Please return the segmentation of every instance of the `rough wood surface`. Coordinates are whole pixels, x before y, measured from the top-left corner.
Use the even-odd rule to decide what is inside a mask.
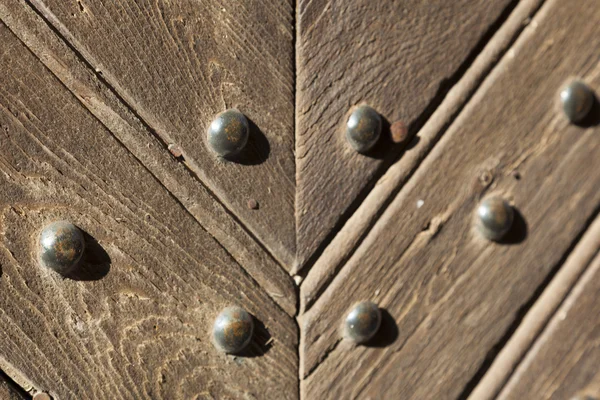
[[[148,169],[181,203],[202,225],[209,233],[217,239],[248,272],[290,315],[294,315],[296,310],[296,291],[290,276],[262,247],[211,194],[208,190],[193,177],[185,167],[166,151],[164,146],[98,78],[27,4],[24,0],[0,0],[0,18],[36,56],[77,98],[86,108],[108,128],[129,151],[145,165]]]
[[[550,320],[583,273],[593,260],[600,250],[600,217],[596,219],[582,238],[552,281],[529,311],[510,339],[502,349],[484,376],[474,389],[468,399],[479,400],[495,399],[505,383]],[[590,323],[600,323],[594,320],[593,316],[590,312]],[[536,395],[530,398],[538,398]]]
[[[600,259],[600,255],[594,259],[580,281],[553,318],[546,329],[517,370],[506,387],[497,399],[525,399],[571,399],[578,395],[583,399],[600,397],[600,321]]]
[[[359,202],[373,181],[407,144],[392,145],[388,128],[384,129],[383,138],[370,155],[360,155],[353,151],[345,141],[343,129],[351,107],[364,102],[371,105],[391,124],[402,120],[413,135],[461,72],[463,65],[484,38],[489,28],[516,2],[509,0],[406,1],[338,0],[300,0],[298,6],[296,161],[297,270],[302,268],[331,232]]]
[[[361,398],[391,395],[401,398],[456,398],[464,391],[494,350],[520,319],[520,310],[561,264],[564,256],[598,210],[600,179],[596,166],[600,153],[598,120],[587,121],[591,127],[570,126],[556,105],[559,90],[572,76],[580,76],[595,88],[600,87],[600,66],[597,59],[599,27],[595,22],[600,16],[594,0],[548,1],[413,176],[407,183],[329,287],[310,310],[301,317],[301,388],[304,398],[324,397]],[[515,205],[521,216],[504,244],[486,242],[472,230],[473,213],[481,196],[501,193]],[[346,310],[357,300],[376,300],[389,315],[379,338],[370,346],[355,348],[339,338],[338,326]]]
[[[166,145],[172,144],[180,147],[184,163],[266,246],[282,264],[291,269],[295,252],[294,204],[295,184],[294,141],[294,105],[293,0],[248,0],[231,2],[146,0],[133,2],[120,0],[96,1],[32,0],[31,4],[60,32]],[[223,162],[212,154],[205,142],[207,128],[216,114],[230,107],[239,108],[252,122],[251,139],[247,150],[238,162]],[[258,201],[259,209],[252,209],[247,206],[249,200]]]
[[[296,398],[297,370],[297,329],[295,323],[183,207],[146,168],[48,71],[6,27],[0,23],[0,68],[4,77],[0,90],[0,268],[0,356],[29,378],[36,390],[47,391],[56,399],[186,398],[241,397]],[[70,219],[88,235],[83,269],[71,279],[63,279],[39,267],[34,250],[36,239],[45,223],[58,219]],[[209,333],[214,318],[223,306],[238,303],[256,317],[258,326],[253,344],[243,359],[220,354],[212,346]]]
[[[413,140],[414,146],[410,145],[401,159],[390,167],[369,193],[364,201],[327,246],[310,270],[302,283],[300,295],[300,308],[302,312],[309,308],[332,280],[339,270],[352,254],[403,185],[411,176],[419,164],[437,142],[452,121],[467,102],[501,56],[513,42],[515,38],[525,27],[530,17],[537,11],[543,0],[529,0],[520,2],[505,23],[501,26],[458,83],[451,89],[442,102]]]
[[[0,370],[0,400],[20,400],[31,399],[31,396],[27,395],[22,389],[17,386]]]

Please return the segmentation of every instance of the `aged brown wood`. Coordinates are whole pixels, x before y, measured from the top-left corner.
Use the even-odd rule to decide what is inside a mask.
[[[510,0],[409,1],[333,0],[300,0],[298,6],[297,129],[296,142],[297,184],[296,201],[297,249],[298,255],[296,270],[302,268],[334,227],[342,222],[371,183],[407,144],[393,145],[388,136],[383,138],[370,155],[360,155],[353,151],[345,141],[343,129],[351,107],[365,102],[373,107],[391,124],[402,120],[412,133],[446,92],[465,61],[483,38],[488,30],[515,2]],[[384,136],[390,133],[386,127]]]
[[[254,233],[286,268],[291,268],[295,252],[294,206],[295,176],[293,127],[294,123],[294,105],[293,4],[291,0],[238,1],[225,3],[210,1],[93,1],[35,0],[31,2],[141,118],[166,145],[179,145],[186,166]],[[205,145],[206,130],[216,114],[232,106],[240,110],[254,123],[248,149],[237,163],[219,161]],[[258,201],[259,209],[252,209],[247,206],[249,200]]]
[[[11,382],[9,378],[0,370],[0,399],[5,400],[20,400],[31,399],[31,396],[28,396],[22,389],[15,385],[15,383]]]
[[[596,173],[596,162],[600,157],[599,127],[575,127],[566,121],[556,104],[559,89],[571,77],[580,76],[596,88],[600,87],[600,66],[596,55],[600,49],[598,20],[600,11],[592,0],[579,0],[571,2],[548,1],[414,175],[404,187],[323,295],[301,319],[301,388],[304,397],[370,397],[392,395],[398,398],[457,398],[483,364],[488,354],[518,320],[518,313],[535,291],[560,264],[576,236],[584,230],[600,203],[600,175]],[[473,213],[480,197],[491,194],[502,194],[513,202],[522,216],[505,244],[488,243],[472,230]],[[370,347],[355,347],[339,339],[338,327],[346,310],[357,300],[374,300],[390,314],[381,335]],[[587,10],[586,18],[582,18],[581,10]]]
[[[537,11],[543,0],[528,0],[519,2],[510,16],[485,47],[459,82],[451,89],[435,112],[416,136],[415,145],[406,151],[400,160],[391,166],[387,172],[381,177],[354,214],[348,220],[316,261],[302,283],[300,303],[301,311],[309,308],[324,290],[383,212],[393,197],[410,177],[431,148],[438,140],[493,67],[526,25],[525,22]]]
[[[64,87],[6,27],[0,23],[0,68],[4,77],[0,89],[0,201],[1,208],[0,263],[0,358],[6,360],[31,381],[36,390],[48,391],[56,399],[80,399],[245,397],[296,398],[297,370],[297,329],[295,323],[212,237],[198,223],[146,168]],[[82,269],[69,279],[61,278],[39,267],[34,250],[38,234],[46,222],[67,218],[86,232],[88,243]],[[213,319],[223,306],[237,303],[256,316],[258,328],[252,345],[243,359],[221,354],[213,348],[209,333]]]
[[[598,255],[590,265],[580,281],[553,318],[546,329],[517,370],[498,399],[570,399],[578,395],[596,398],[600,397],[600,345],[600,303],[598,299],[600,295],[600,255]]]
[[[478,400],[495,399],[511,374],[551,319],[583,273],[593,260],[600,250],[600,218],[597,217],[546,289],[529,311],[510,339],[502,349],[484,376],[470,395],[468,399]],[[588,323],[597,324],[598,320],[590,313]]]
[[[166,152],[164,146],[148,130],[98,78],[23,0],[9,1],[1,0],[0,5],[0,18],[62,82],[94,116],[100,120],[130,152],[144,164],[148,169],[181,203],[203,226],[212,235],[217,239],[248,272],[290,315],[295,314],[296,306],[295,289],[290,277],[273,258],[268,255],[262,247],[210,193],[203,185],[199,184],[184,166]]]

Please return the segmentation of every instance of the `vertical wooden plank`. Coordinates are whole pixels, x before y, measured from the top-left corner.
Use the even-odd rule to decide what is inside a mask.
[[[533,295],[560,266],[564,256],[597,213],[600,202],[600,175],[596,167],[600,154],[598,107],[581,127],[568,123],[557,104],[559,89],[576,75],[597,91],[600,86],[600,73],[597,13],[596,0],[579,0],[570,2],[548,1],[411,179],[401,191],[329,287],[308,312],[301,316],[301,384],[303,396],[347,397],[448,398],[459,397],[520,318],[519,313]],[[487,242],[472,227],[474,211],[482,196],[501,195],[513,203],[519,212],[513,231],[502,243]],[[366,346],[355,346],[341,339],[339,328],[345,313],[358,300],[373,300],[387,312],[381,336]]]
[[[177,145],[181,150],[181,162],[216,194],[219,199],[254,233],[286,268],[291,268],[295,252],[294,208],[295,176],[293,127],[294,104],[293,2],[289,0],[249,0],[221,3],[207,0],[195,1],[94,1],[32,0],[31,4],[42,14],[153,131],[166,145]],[[223,162],[208,149],[205,139],[208,127],[217,113],[233,107],[238,108],[253,123],[249,147],[235,162]],[[258,209],[247,206],[250,200],[258,201]]]
[[[600,254],[594,260],[577,285],[553,318],[544,332],[535,344],[498,398],[503,400],[510,399],[570,399],[578,395],[596,398],[600,396],[600,324],[600,303],[598,299],[600,295]]]
[[[105,399],[146,398],[167,399],[252,397],[297,398],[297,392],[288,389],[297,385],[297,329],[294,320],[284,312],[158,181],[24,46],[4,25],[0,23],[0,66],[4,78],[0,90],[0,271],[0,355],[26,376],[35,387],[48,392],[56,399]],[[39,266],[35,250],[38,236],[46,222],[67,218],[86,232],[86,253],[80,273],[66,280]],[[244,357],[238,358],[218,353],[211,343],[210,331],[213,321],[223,306],[240,305],[256,317],[256,335]]]
[[[296,220],[298,257],[296,269],[302,268],[328,235],[360,201],[369,185],[400,153],[406,142],[394,144],[390,136],[389,124],[399,123],[408,128],[409,137],[414,134],[462,72],[463,65],[478,47],[490,28],[516,2],[509,0],[410,1],[330,0],[300,0],[298,6],[298,56],[296,160],[297,166]],[[375,149],[366,155],[356,154],[346,142],[343,129],[351,107],[365,102],[378,111],[386,121],[383,136]]]

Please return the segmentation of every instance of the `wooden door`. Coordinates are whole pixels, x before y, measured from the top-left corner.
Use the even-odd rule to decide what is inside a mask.
[[[600,107],[595,94],[600,93],[600,2],[596,0],[437,0],[433,1],[301,0],[154,0],[0,0],[0,395],[0,399],[546,399],[600,399],[598,280],[600,245]],[[48,268],[40,247],[41,233],[55,221],[68,221],[82,243],[82,257],[67,270]],[[248,143],[222,158],[207,135],[225,111],[235,109]],[[225,349],[213,332],[219,314],[233,305],[249,313],[245,325],[231,325],[231,331],[248,335],[239,349]],[[502,237],[479,230],[478,206],[490,198],[501,199],[504,212],[511,214]],[[364,110],[379,135],[361,152],[348,140],[348,122],[357,109]],[[369,332],[353,336],[345,320],[356,304],[371,301]],[[583,83],[572,108],[563,108],[560,91],[575,81]],[[221,130],[217,134],[235,142],[237,131]],[[567,112],[579,112],[583,118],[570,121]]]

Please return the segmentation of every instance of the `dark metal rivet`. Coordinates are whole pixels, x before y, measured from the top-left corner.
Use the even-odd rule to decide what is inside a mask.
[[[477,228],[483,236],[490,240],[500,240],[510,229],[512,225],[514,217],[514,209],[505,200],[499,197],[491,197],[481,202],[477,210]]]
[[[364,153],[370,150],[377,142],[381,134],[382,126],[381,116],[371,107],[364,105],[354,109],[347,122],[346,137],[351,146],[357,151],[361,153]]]
[[[366,301],[355,305],[347,315],[344,322],[344,336],[349,339],[357,343],[364,343],[371,339],[377,332],[381,324],[381,312],[376,304]]]
[[[250,342],[252,338],[254,327],[252,316],[246,311],[239,307],[227,307],[218,315],[214,323],[213,330],[213,337],[215,346],[221,351],[227,353],[238,353],[244,349]]]
[[[567,86],[561,91],[560,95],[563,111],[571,122],[576,123],[585,118],[592,108],[594,101],[594,95],[591,89],[584,83],[580,81],[574,81]]]
[[[81,231],[74,225],[69,222],[63,221],[58,221],[50,224],[44,228],[40,236],[39,247],[39,252],[40,260],[42,265],[64,275],[71,271],[80,261],[84,251],[85,245],[84,237]]]
[[[208,130],[208,142],[212,150],[220,156],[226,158],[237,154],[246,146],[249,136],[249,125],[245,116],[239,111],[235,109],[229,109],[219,114],[212,122]]]

